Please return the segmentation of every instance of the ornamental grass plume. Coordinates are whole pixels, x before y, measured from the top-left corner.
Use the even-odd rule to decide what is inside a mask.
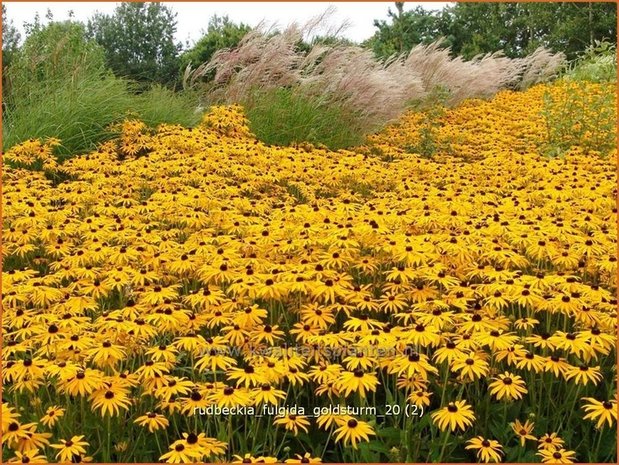
[[[384,61],[376,58],[371,50],[340,40],[338,36],[346,24],[336,29],[325,27],[333,9],[303,24],[293,23],[281,31],[262,23],[245,35],[236,48],[218,50],[209,62],[201,64],[193,70],[189,64],[184,75],[184,87],[197,87],[205,76],[213,76],[204,88],[206,104],[242,104],[250,115],[253,108],[261,108],[265,99],[274,100],[274,91],[285,89],[298,99],[312,102],[315,112],[323,112],[327,109],[340,109],[350,130],[366,134],[377,130],[403,113],[411,104],[433,96],[437,88],[446,91],[445,104],[454,105],[467,98],[487,98],[506,88],[524,87],[553,77],[564,61],[564,56],[540,48],[528,57],[512,59],[504,56],[499,52],[477,56],[468,61],[459,56],[453,57],[441,39],[427,45],[419,44],[408,53],[393,56]],[[312,40],[309,49],[299,45],[321,29],[326,29],[327,40]]]

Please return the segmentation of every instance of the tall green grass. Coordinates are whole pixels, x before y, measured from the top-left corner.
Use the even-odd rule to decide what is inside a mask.
[[[198,122],[200,116],[195,111],[197,99],[190,90],[177,93],[160,87],[154,87],[142,93],[138,93],[135,84],[125,79],[118,78],[105,68],[101,51],[98,46],[84,37],[83,25],[70,22],[53,23],[32,33],[27,39],[11,66],[5,70],[6,85],[3,89],[3,150],[31,138],[43,138],[54,137],[62,140],[57,152],[61,159],[89,151],[99,143],[114,135],[108,129],[109,125],[128,117],[136,117],[153,127],[162,123],[173,123],[191,127]]]
[[[304,95],[299,89],[284,88],[262,89],[253,92],[251,98],[247,104],[246,112],[251,131],[264,143],[284,146],[301,142],[308,142],[316,145],[320,144],[334,150],[360,144],[363,140],[363,131],[356,127],[355,120],[347,109],[326,101],[319,96]]]
[[[194,111],[195,102],[190,95],[183,93],[177,94],[166,89],[154,88],[142,94],[133,93],[130,82],[113,77],[85,76],[77,82],[55,83],[48,88],[35,89],[26,102],[18,102],[12,107],[7,108],[3,116],[3,150],[30,138],[42,138],[55,137],[61,139],[61,145],[58,149],[59,158],[65,158],[92,150],[99,143],[114,135],[108,129],[109,125],[128,117],[136,117],[153,127],[162,123],[175,123],[190,127],[198,123],[199,117]]]

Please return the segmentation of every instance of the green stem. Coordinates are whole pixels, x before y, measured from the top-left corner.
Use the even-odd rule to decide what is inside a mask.
[[[324,457],[326,452],[334,429],[332,425],[330,429],[329,435],[325,443],[325,445],[320,458],[324,461]]]
[[[127,458],[127,460],[135,460],[134,457],[135,452],[138,446],[140,440],[143,434],[143,432],[145,428],[144,427],[140,427],[140,431],[134,445],[133,449]]]
[[[442,463],[444,454],[447,444],[449,436],[449,432],[447,430],[444,434],[444,438],[442,444],[439,457],[437,462],[440,463]]]
[[[107,419],[107,437],[106,456],[106,462],[111,462],[111,415],[107,414],[109,415],[106,415]]]
[[[441,397],[441,401],[440,406],[442,407],[444,404],[445,397],[446,393],[446,389],[449,376],[449,367],[448,363],[446,363],[445,370],[445,375],[443,381],[443,387]]]
[[[591,462],[597,462],[599,461],[598,456],[599,458],[599,450],[601,446],[602,439],[604,427],[603,429],[598,430],[598,438],[596,442],[595,451],[595,452],[594,456],[589,458]]]
[[[155,440],[159,454],[157,460],[159,460],[159,456],[160,457],[163,455],[162,450],[159,439],[157,434],[155,432]]]

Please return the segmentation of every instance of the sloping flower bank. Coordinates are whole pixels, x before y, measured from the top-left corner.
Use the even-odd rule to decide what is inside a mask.
[[[543,121],[538,116],[544,91],[561,92],[558,87],[542,85],[523,92],[501,92],[491,101],[469,101],[445,114],[436,128],[437,155],[429,160],[416,154],[421,116],[412,112],[356,150],[332,152],[306,144],[290,147],[265,146],[250,134],[240,107],[215,107],[195,129],[163,125],[154,132],[135,120],[122,124],[120,137],[60,165],[53,160],[54,141],[29,141],[6,152],[3,179],[3,456],[14,461],[248,461],[526,461],[616,461],[615,333],[616,315],[616,150],[605,158],[585,153],[577,144],[562,158],[543,158]],[[280,416],[260,414],[278,405]],[[208,414],[230,408],[243,414]]]

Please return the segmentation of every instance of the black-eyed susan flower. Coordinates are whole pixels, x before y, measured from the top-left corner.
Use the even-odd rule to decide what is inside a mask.
[[[179,440],[168,446],[170,450],[159,458],[160,461],[164,461],[168,463],[193,463],[199,460],[202,454],[195,449],[188,447],[185,443],[185,441]]]
[[[111,416],[119,415],[121,410],[128,410],[131,403],[128,390],[119,386],[108,386],[93,392],[89,398],[92,403],[93,410],[96,409],[100,409],[101,416],[105,416],[108,414]]]
[[[481,436],[478,436],[467,441],[467,445],[464,449],[469,449],[476,450],[476,454],[479,459],[486,463],[493,462],[500,462],[502,458],[502,447],[498,441],[491,439],[490,440],[486,439]]]
[[[562,449],[564,444],[563,439],[559,437],[557,433],[551,432],[552,433],[547,433],[542,436],[538,440],[538,449],[543,450],[555,452],[558,449]]]
[[[260,456],[256,457],[249,453],[247,453],[242,456],[235,454],[233,457],[234,459],[232,463],[238,463],[236,464],[247,463],[277,463],[278,461],[276,457],[270,457]]]
[[[566,368],[563,375],[567,381],[574,379],[575,383],[578,384],[586,385],[590,383],[597,385],[602,379],[602,375],[600,371],[599,367],[592,367],[583,364],[579,366],[571,366]]]
[[[358,443],[362,440],[367,441],[371,440],[369,436],[374,436],[375,434],[373,430],[369,424],[351,417],[352,418],[344,419],[336,423],[339,427],[334,431],[336,442],[342,442],[344,445],[351,444],[353,448],[358,449]]]
[[[358,393],[362,398],[366,397],[368,392],[375,392],[379,382],[375,374],[361,369],[356,369],[353,371],[344,371],[340,373],[336,381],[337,389],[346,396],[348,396],[352,393]]]
[[[607,401],[599,401],[591,397],[587,397],[582,399],[588,402],[582,407],[587,413],[583,418],[593,421],[597,421],[596,426],[598,429],[603,427],[606,422],[610,428],[614,424],[612,423],[617,421],[617,403],[615,400]]]
[[[51,428],[58,422],[60,418],[64,416],[65,409],[61,408],[57,406],[50,406],[46,411],[46,413],[40,420],[41,423]]]
[[[31,449],[23,452],[15,451],[15,457],[9,459],[9,463],[21,463],[25,464],[28,463],[35,464],[39,464],[48,463],[47,457],[45,455],[41,455],[37,449]]]
[[[409,378],[418,374],[423,379],[427,380],[429,375],[438,373],[438,369],[431,364],[427,355],[417,352],[412,347],[408,347],[404,350],[404,354],[396,357],[388,364],[388,372],[391,373]]]
[[[574,451],[570,451],[563,449],[557,449],[553,451],[551,450],[541,450],[536,454],[541,457],[542,463],[551,463],[555,464],[560,463],[566,464],[574,463],[575,458],[576,454]]]
[[[536,436],[532,435],[534,424],[528,420],[523,424],[516,418],[515,422],[509,423],[512,429],[519,439],[521,447],[524,447],[527,439],[533,440],[537,440]]]
[[[148,427],[148,431],[152,433],[160,429],[165,428],[169,425],[168,419],[164,416],[158,413],[154,412],[148,412],[144,415],[140,416],[134,420],[134,423],[144,427]]]
[[[489,365],[487,361],[483,359],[480,352],[475,353],[464,353],[461,357],[454,360],[451,369],[454,371],[458,372],[463,379],[467,379],[471,381],[478,379],[489,373]]]
[[[50,444],[49,443],[49,438],[53,437],[51,433],[36,432],[37,426],[35,423],[22,426],[26,433],[25,436],[19,438],[11,445],[14,449],[20,452],[31,450],[39,450]]]
[[[519,376],[506,371],[503,374],[499,374],[495,380],[489,384],[490,393],[495,396],[497,400],[516,400],[521,399],[523,395],[527,393],[526,385],[523,379]]]
[[[230,386],[226,386],[215,390],[208,397],[209,400],[220,407],[232,407],[249,405],[251,401],[251,395],[249,391],[243,388],[235,388]]]
[[[59,444],[52,444],[49,446],[60,451],[55,456],[60,462],[71,462],[74,455],[81,456],[82,454],[86,454],[86,449],[89,445],[89,443],[83,440],[84,436],[82,435],[71,436],[71,439],[67,440],[61,440]]]
[[[472,425],[475,420],[475,416],[471,407],[464,400],[451,402],[448,405],[438,410],[431,413],[432,419],[442,432],[448,429],[453,432],[458,429],[465,430],[467,427]]]
[[[103,384],[103,375],[101,371],[88,368],[77,371],[74,376],[64,379],[60,379],[58,385],[61,391],[65,391],[71,395],[86,395],[91,394],[96,390],[101,388]]]
[[[274,425],[282,426],[287,430],[292,431],[295,436],[297,435],[300,429],[308,433],[308,427],[310,424],[309,420],[303,415],[289,414],[276,418],[273,422]]]
[[[269,383],[264,383],[252,390],[252,393],[255,404],[258,405],[267,404],[278,405],[280,401],[286,399],[286,392],[277,389]]]
[[[426,407],[430,406],[432,393],[427,391],[421,390],[413,392],[409,395],[408,400],[409,402],[418,407]]]
[[[320,457],[312,457],[312,453],[307,452],[303,455],[299,454],[295,454],[295,458],[291,458],[286,460],[285,462],[288,463],[293,463],[297,464],[306,463],[321,463],[322,461]]]

